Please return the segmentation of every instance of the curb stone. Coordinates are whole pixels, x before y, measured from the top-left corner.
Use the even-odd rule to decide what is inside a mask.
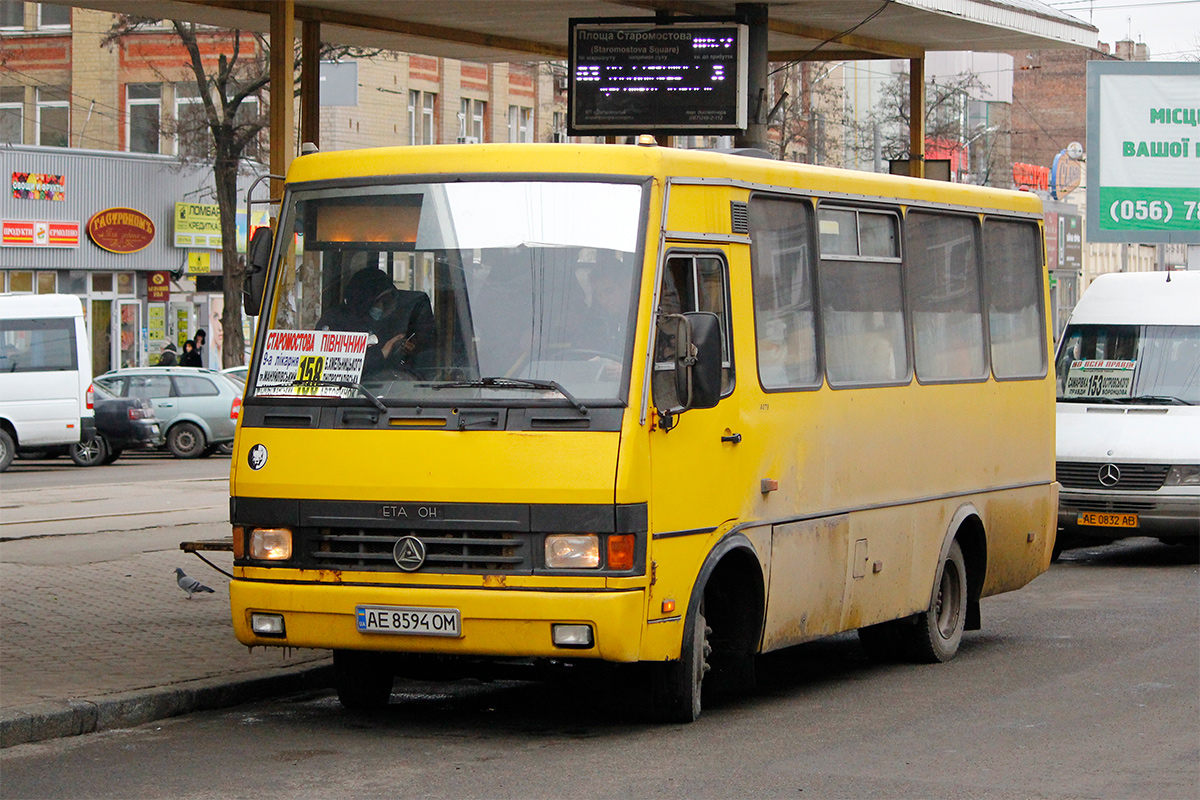
[[[0,711],[0,748],[111,729],[132,727],[152,721],[197,711],[223,708],[270,697],[332,686],[332,665],[328,659],[314,664],[276,668],[234,677],[211,678],[185,682],[169,686],[116,693],[97,698],[50,701]]]

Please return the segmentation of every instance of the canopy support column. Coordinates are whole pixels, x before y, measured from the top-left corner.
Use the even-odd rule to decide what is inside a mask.
[[[320,142],[320,61],[321,23],[316,21],[303,21],[302,26],[301,45],[300,138],[301,143],[311,143],[319,148]]]
[[[294,0],[278,0],[270,5],[270,172],[275,175],[285,175],[295,152],[294,115],[295,6]],[[271,184],[271,199],[282,199],[283,184],[274,180]]]
[[[748,50],[748,83],[747,87],[748,121],[746,130],[735,137],[735,147],[768,149],[768,125],[765,117],[768,106],[768,6],[764,3],[738,3],[735,8],[739,19],[749,25]]]
[[[910,135],[909,176],[919,178],[925,178],[925,141],[926,137],[925,116],[926,97],[925,90],[925,58],[910,58]]]

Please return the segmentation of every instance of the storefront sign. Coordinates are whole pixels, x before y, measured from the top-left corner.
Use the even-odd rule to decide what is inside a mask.
[[[1049,190],[1050,168],[1038,165],[1014,162],[1012,168],[1014,187],[1019,188]]]
[[[188,254],[188,274],[209,274],[211,271],[211,254],[207,252],[194,252]]]
[[[174,223],[174,247],[193,249],[218,249],[222,247],[221,225],[218,205],[177,202],[175,206]]]
[[[163,271],[149,273],[147,283],[148,290],[147,299],[150,302],[165,302],[169,301],[170,289],[170,273]]]
[[[35,173],[24,173],[12,172],[12,195],[14,199],[43,199],[57,201],[63,201],[65,197],[65,176]]]
[[[151,219],[141,212],[126,208],[112,208],[97,213],[90,218],[87,224],[87,231],[90,239],[98,246],[110,252],[121,254],[128,254],[140,251],[152,242],[155,234],[155,227]]]
[[[9,247],[35,247],[78,248],[80,241],[80,222],[3,220],[0,236],[0,244]]]

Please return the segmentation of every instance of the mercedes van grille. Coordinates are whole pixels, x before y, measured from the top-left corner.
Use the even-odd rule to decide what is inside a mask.
[[[1101,470],[1109,464],[1103,462],[1058,462],[1056,466],[1057,479],[1062,486],[1070,488],[1117,491],[1155,491],[1161,488],[1169,470],[1169,465],[1149,464],[1132,464],[1111,462],[1119,472],[1119,477],[1115,483],[1104,484],[1101,479]]]
[[[529,534],[488,531],[438,531],[435,536],[430,531],[339,528],[312,529],[307,539],[304,555],[305,567],[394,572],[400,570],[392,556],[397,540],[407,536],[415,536],[424,545],[426,555],[422,571],[479,573],[500,571],[528,573],[532,571]]]

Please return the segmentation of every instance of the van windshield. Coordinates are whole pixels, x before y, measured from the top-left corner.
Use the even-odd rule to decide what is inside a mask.
[[[1070,325],[1065,331],[1056,364],[1057,396],[1060,402],[1081,402],[1183,404],[1194,405],[1200,403],[1200,326]]]
[[[573,181],[461,181],[450,183],[402,184],[292,190],[284,210],[283,230],[294,232],[294,252],[276,253],[274,296],[254,384],[253,395],[363,397],[362,389],[392,405],[468,403],[622,405],[627,394],[644,223],[643,185]]]

